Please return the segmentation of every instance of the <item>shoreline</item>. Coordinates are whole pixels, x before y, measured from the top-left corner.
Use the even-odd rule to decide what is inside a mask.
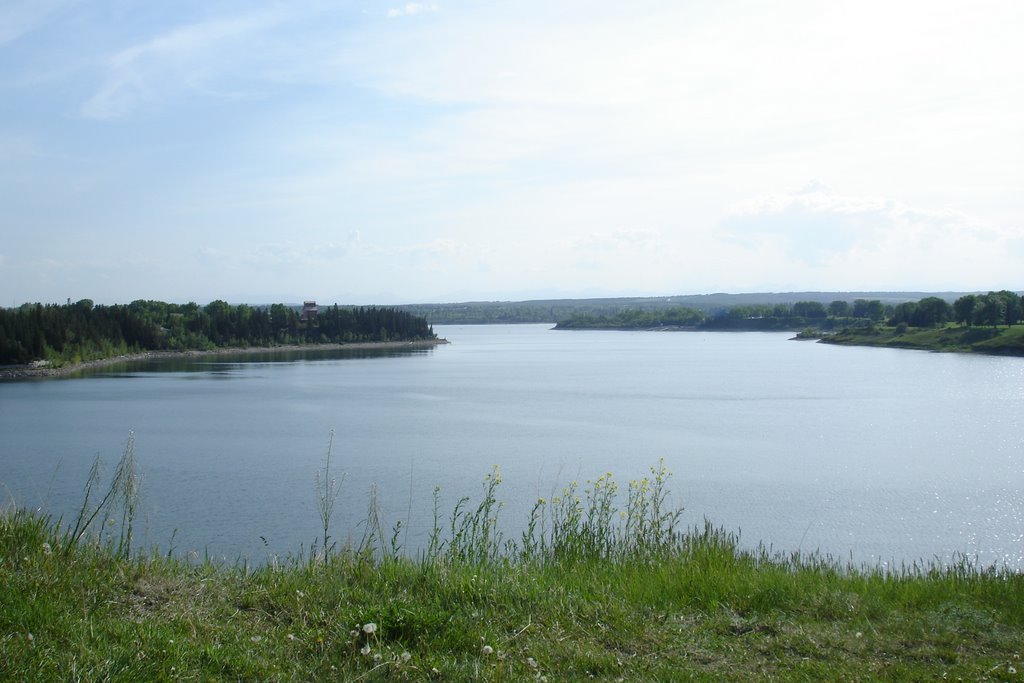
[[[305,351],[367,350],[374,349],[424,349],[451,343],[446,338],[430,340],[395,341],[379,342],[322,343],[314,344],[247,347],[227,347],[212,349],[197,349],[178,351],[161,350],[145,351],[80,362],[55,368],[51,367],[27,365],[0,368],[0,380],[58,377],[64,377],[84,370],[101,368],[121,363],[163,359],[215,356],[238,356]]]

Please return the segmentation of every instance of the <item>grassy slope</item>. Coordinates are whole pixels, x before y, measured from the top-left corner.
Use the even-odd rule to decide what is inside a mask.
[[[283,567],[221,568],[160,558],[119,558],[109,547],[84,543],[63,554],[65,539],[44,520],[21,512],[0,517],[0,680],[541,680],[939,680],[1020,680],[1024,665],[1024,575],[1000,571],[979,572],[966,564],[949,570],[919,569],[895,575],[741,552],[727,535],[708,529],[691,532],[669,552],[612,560],[589,557],[471,561],[443,554],[432,561],[382,559],[341,552],[325,562],[294,561]],[[360,627],[372,621],[378,630],[369,636]]]
[[[855,329],[847,330],[826,337],[822,341],[827,343],[892,347],[939,351],[978,352],[1005,355],[1024,355],[1024,325],[993,328],[983,327],[909,328],[901,334],[896,328]]]

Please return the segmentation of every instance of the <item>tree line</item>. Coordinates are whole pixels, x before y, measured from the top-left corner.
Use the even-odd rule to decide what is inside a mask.
[[[758,305],[744,305],[732,307],[716,317],[732,320],[786,319],[833,327],[838,325],[886,323],[891,326],[931,327],[954,323],[966,326],[999,325],[1013,325],[1024,320],[1024,298],[1012,291],[1003,290],[980,294],[970,294],[959,297],[951,303],[940,297],[933,296],[897,304],[884,304],[879,300],[858,299],[851,302],[836,299],[827,305],[817,301],[799,301],[792,304]]]
[[[425,319],[393,308],[332,306],[320,308],[316,316],[304,321],[296,308],[282,304],[266,306],[232,305],[220,300],[201,306],[193,302],[182,304],[138,300],[126,305],[96,305],[89,299],[64,305],[33,303],[10,309],[0,308],[0,364],[20,364],[43,360],[54,363],[77,362],[143,351],[176,350],[210,350],[216,348],[380,341],[399,341],[435,339],[433,329]]]
[[[626,309],[610,315],[577,314],[557,323],[558,329],[648,329],[664,327],[688,327],[700,329],[748,329],[771,330],[795,329],[806,326],[822,329],[845,327],[864,327],[881,323],[896,326],[931,327],[955,322],[965,326],[998,325],[1013,325],[1024,320],[1024,299],[1014,292],[1004,290],[985,294],[970,294],[959,297],[952,304],[940,297],[932,296],[893,305],[875,299],[835,300],[827,304],[815,300],[787,303],[738,305],[711,312],[684,307],[655,310]]]
[[[597,315],[590,313],[577,314],[566,320],[560,321],[555,326],[559,329],[641,329],[663,327],[694,327],[704,322],[706,318],[704,313],[688,307],[675,307],[656,311],[643,310],[632,308],[620,311],[612,315]]]
[[[649,329],[671,327],[686,327],[698,329],[745,329],[776,330],[791,329],[810,324],[829,326],[839,320],[869,324],[883,320],[890,310],[879,300],[858,299],[853,302],[834,301],[827,306],[819,301],[798,301],[793,303],[751,304],[738,305],[711,311],[704,311],[682,306],[657,310],[626,309],[610,315],[577,314],[556,324],[559,329]]]

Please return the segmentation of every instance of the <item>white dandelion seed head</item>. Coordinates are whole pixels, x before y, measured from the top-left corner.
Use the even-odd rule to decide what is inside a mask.
[[[374,622],[370,622],[362,625],[362,631],[368,635],[374,634],[377,630],[377,626]]]
[[[365,656],[369,655],[371,651],[371,648],[369,644],[365,644],[360,650],[360,653]]]
[[[411,660],[412,656],[408,651],[403,651],[400,656],[400,659],[402,663],[407,663]]]
[[[492,647],[488,645],[483,645],[481,649],[481,653],[486,656],[492,655],[494,651]]]

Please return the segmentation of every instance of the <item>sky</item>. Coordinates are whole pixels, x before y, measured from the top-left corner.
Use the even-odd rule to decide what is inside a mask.
[[[382,304],[769,291],[960,291],[1024,288],[1024,4],[1018,0],[697,1],[455,0],[420,2],[317,0],[291,2],[0,0],[0,306],[84,299],[116,304],[136,300]]]

